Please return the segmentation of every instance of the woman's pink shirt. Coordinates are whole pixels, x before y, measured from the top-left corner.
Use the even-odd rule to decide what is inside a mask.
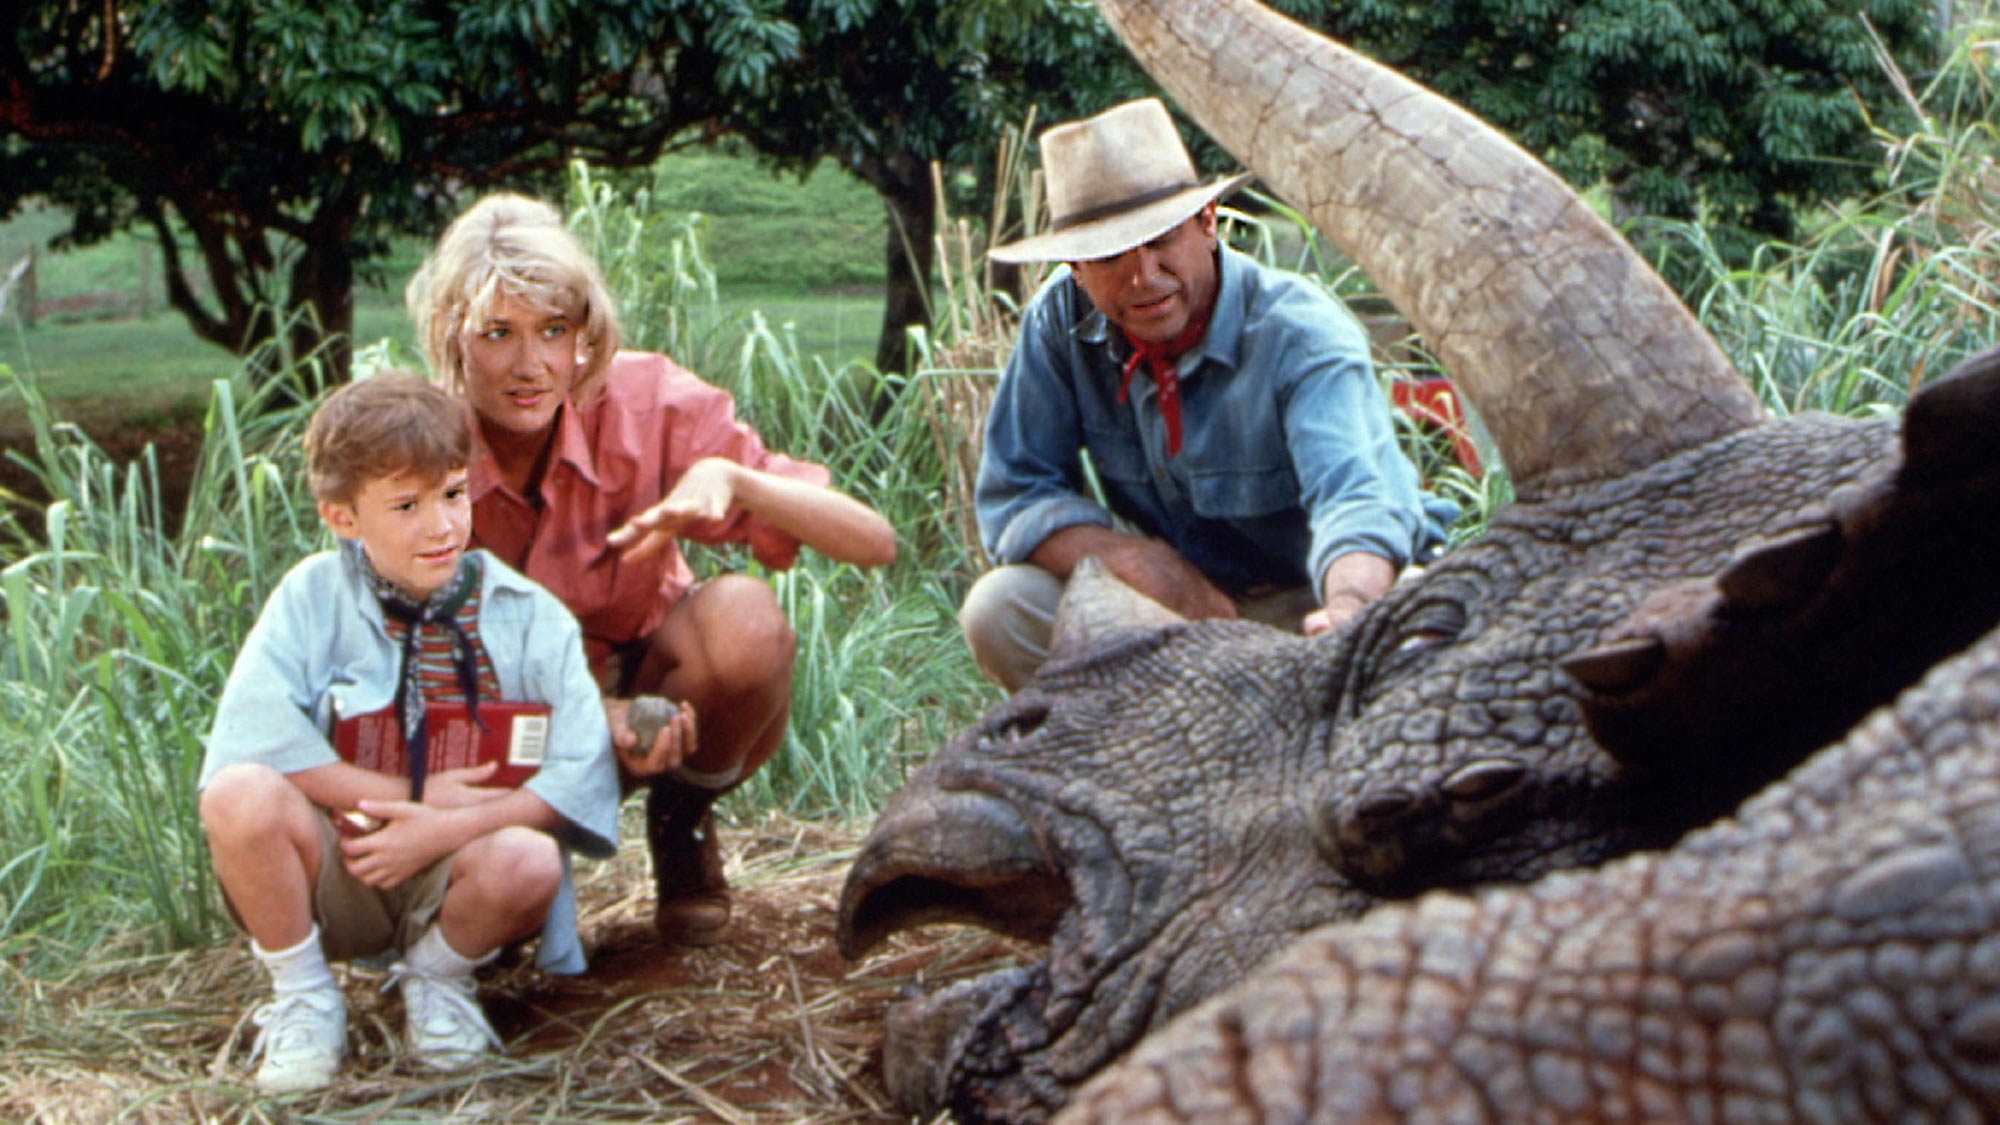
[[[558,413],[549,463],[533,502],[504,485],[496,461],[476,431],[468,482],[473,502],[473,541],[553,592],[579,619],[592,669],[601,675],[613,650],[652,633],[694,579],[677,543],[634,565],[606,543],[607,534],[666,496],[690,466],[717,455],[744,466],[824,486],[831,477],[825,468],[768,451],[754,430],[735,419],[733,398],[657,353],[622,352],[615,356],[595,398],[580,407],[569,401]],[[745,542],[764,566],[784,570],[797,559],[798,539],[738,509],[721,520],[691,525],[681,537],[704,543]]]

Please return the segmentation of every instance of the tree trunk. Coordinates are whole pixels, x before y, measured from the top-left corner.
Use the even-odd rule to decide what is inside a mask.
[[[316,360],[320,386],[333,386],[350,379],[354,348],[353,263],[343,241],[326,241],[319,245],[307,247],[292,271],[288,299],[294,310],[289,327],[290,356],[295,364],[311,357]]]
[[[888,224],[885,245],[885,306],[876,355],[876,368],[884,373],[907,373],[910,363],[907,330],[912,325],[927,326],[931,323],[930,280],[935,262],[935,221],[929,181],[919,160],[897,160],[893,175],[880,178],[875,184],[884,201]]]

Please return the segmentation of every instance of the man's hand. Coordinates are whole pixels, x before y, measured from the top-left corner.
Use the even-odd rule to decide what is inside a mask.
[[[1303,632],[1309,636],[1325,632],[1351,619],[1369,602],[1379,598],[1394,585],[1397,569],[1390,560],[1366,551],[1350,551],[1334,558],[1326,570],[1322,583],[1322,608],[1306,616],[1302,623]]]
[[[686,703],[679,704],[673,716],[660,730],[649,745],[642,747],[629,722],[631,700],[606,697],[604,701],[607,721],[612,733],[612,745],[621,766],[633,779],[648,779],[676,768],[697,748],[697,727],[693,706]]]
[[[1302,620],[1302,630],[1305,635],[1311,636],[1326,632],[1356,616],[1367,603],[1355,593],[1343,593],[1334,600],[1309,614]]]
[[[720,520],[726,517],[735,501],[735,490],[738,474],[745,471],[741,466],[720,457],[709,457],[697,462],[684,473],[666,497],[609,534],[606,543],[621,550],[621,557],[627,561],[643,560],[667,546],[687,526],[699,522]]]
[[[1236,617],[1235,603],[1189,562],[1160,540],[1129,535],[1094,526],[1079,525],[1060,529],[1048,537],[1031,555],[1029,560],[1065,580],[1082,558],[1095,555],[1107,570],[1126,585],[1187,619]]]
[[[1110,557],[1098,556],[1108,570],[1134,589],[1190,620],[1204,618],[1232,618],[1237,615],[1234,602],[1201,572],[1160,540],[1126,538],[1131,547]]]

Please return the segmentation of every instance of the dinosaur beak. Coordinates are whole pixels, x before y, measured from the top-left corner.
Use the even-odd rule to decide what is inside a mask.
[[[1069,887],[1022,816],[1010,803],[983,793],[944,789],[921,773],[892,799],[862,845],[844,884],[838,916],[838,944],[845,957],[858,958],[894,932],[933,922],[972,924],[1006,935],[1045,943],[1073,899]]]

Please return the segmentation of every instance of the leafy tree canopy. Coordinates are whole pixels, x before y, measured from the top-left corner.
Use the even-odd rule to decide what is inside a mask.
[[[1081,47],[1100,60],[1123,55],[1089,8],[1067,0],[628,0],[618,4],[525,0],[456,5],[424,0],[359,0],[338,4],[269,0],[29,0],[0,44],[0,214],[37,195],[73,212],[69,242],[87,243],[139,224],[160,238],[170,300],[204,338],[239,351],[273,335],[302,308],[315,314],[293,332],[298,347],[349,331],[355,274],[380,260],[395,233],[431,234],[459,204],[459,192],[501,183],[540,188],[571,158],[610,168],[650,163],[669,147],[739,132],[776,163],[803,170],[830,154],[883,193],[893,215],[919,223],[911,243],[928,251],[927,165],[985,145],[1038,94],[1094,88],[1087,66],[1076,80],[1057,78]],[[903,315],[909,318],[917,274],[902,260]]]
[[[309,308],[293,342],[303,346],[350,329],[354,271],[379,258],[394,232],[435,230],[457,187],[534,181],[575,156],[611,165],[650,161],[677,133],[715,115],[714,97],[755,74],[678,74],[678,37],[703,7],[707,32],[756,45],[781,34],[743,4],[675,4],[654,0],[607,5],[531,0],[463,6],[395,0],[327,4],[282,0],[47,0],[25,5],[0,55],[0,209],[39,195],[71,210],[76,220],[68,239],[84,244],[137,224],[152,228],[163,247],[169,299],[202,337],[241,351]],[[197,289],[189,259],[200,261],[211,288]]]
[[[1868,190],[1882,161],[1873,144],[1869,119],[1902,107],[1878,55],[1876,38],[1910,74],[1928,69],[1935,52],[1934,4],[1927,0],[1468,0],[1417,4],[1396,0],[1295,4],[1314,23],[1386,64],[1419,78],[1508,132],[1575,184],[1609,183],[1623,206],[1647,214],[1708,220],[1770,236],[1790,236],[1800,207]]]
[[[932,233],[928,164],[983,165],[1002,129],[1039,105],[1044,124],[1090,112],[1151,88],[1084,0],[492,0],[473,6],[425,0],[25,0],[0,47],[0,214],[37,195],[73,212],[72,242],[88,242],[139,224],[161,242],[170,300],[203,337],[241,351],[313,312],[291,341],[301,349],[351,329],[351,287],[398,233],[432,234],[467,192],[502,183],[542,190],[571,158],[608,168],[649,164],[671,146],[737,133],[780,167],[802,170],[831,155],[881,192],[891,217],[890,298],[879,361],[899,366],[902,324],[921,320]],[[1868,148],[1867,113],[1894,104],[1862,15],[1905,66],[1921,70],[1931,35],[1926,0],[1499,0],[1280,0],[1279,6],[1469,105],[1580,183],[1609,182],[1631,207],[1785,233],[1797,205],[1863,188],[1877,162]],[[1228,163],[1197,141],[1204,164]]]

